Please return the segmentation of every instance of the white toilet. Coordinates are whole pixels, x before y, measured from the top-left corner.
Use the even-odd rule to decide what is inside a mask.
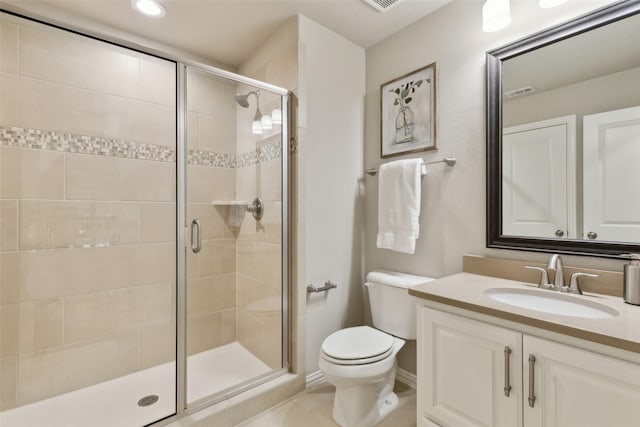
[[[365,285],[368,289],[373,323],[376,329],[366,326],[351,327],[334,332],[323,341],[318,365],[328,382],[336,387],[332,418],[343,427],[367,427],[374,426],[396,408],[399,400],[393,390],[396,373],[396,355],[405,343],[404,339],[416,339],[416,298],[409,295],[407,289],[434,279],[383,270],[369,272]]]

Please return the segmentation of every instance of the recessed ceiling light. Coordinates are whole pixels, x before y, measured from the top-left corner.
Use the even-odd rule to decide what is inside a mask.
[[[159,18],[164,16],[166,14],[166,10],[164,6],[156,0],[131,0],[131,4],[134,9],[139,12],[147,16],[155,17]]]

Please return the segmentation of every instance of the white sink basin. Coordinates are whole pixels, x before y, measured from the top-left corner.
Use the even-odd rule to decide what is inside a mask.
[[[492,288],[484,291],[488,297],[500,302],[527,309],[542,312],[575,317],[598,319],[610,318],[618,316],[619,312],[614,309],[602,304],[575,296],[547,290],[531,289],[503,288]]]

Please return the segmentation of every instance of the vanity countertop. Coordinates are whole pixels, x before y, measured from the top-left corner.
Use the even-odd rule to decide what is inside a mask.
[[[611,318],[597,319],[568,316],[527,309],[497,301],[486,295],[485,290],[495,288],[538,289],[534,284],[467,273],[459,273],[416,286],[408,289],[410,294],[420,298],[527,325],[634,352],[640,354],[640,307],[624,303],[622,298],[598,294],[570,295],[570,297],[589,300],[616,310],[620,315]],[[540,291],[552,293],[554,291]]]

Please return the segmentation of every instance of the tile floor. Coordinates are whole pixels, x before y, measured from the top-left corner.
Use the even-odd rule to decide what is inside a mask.
[[[238,425],[240,427],[339,427],[332,417],[332,408],[335,388],[326,384],[305,391],[270,409]],[[399,406],[387,417],[375,427],[416,427],[416,391],[401,383],[396,382],[395,391],[399,398]]]

